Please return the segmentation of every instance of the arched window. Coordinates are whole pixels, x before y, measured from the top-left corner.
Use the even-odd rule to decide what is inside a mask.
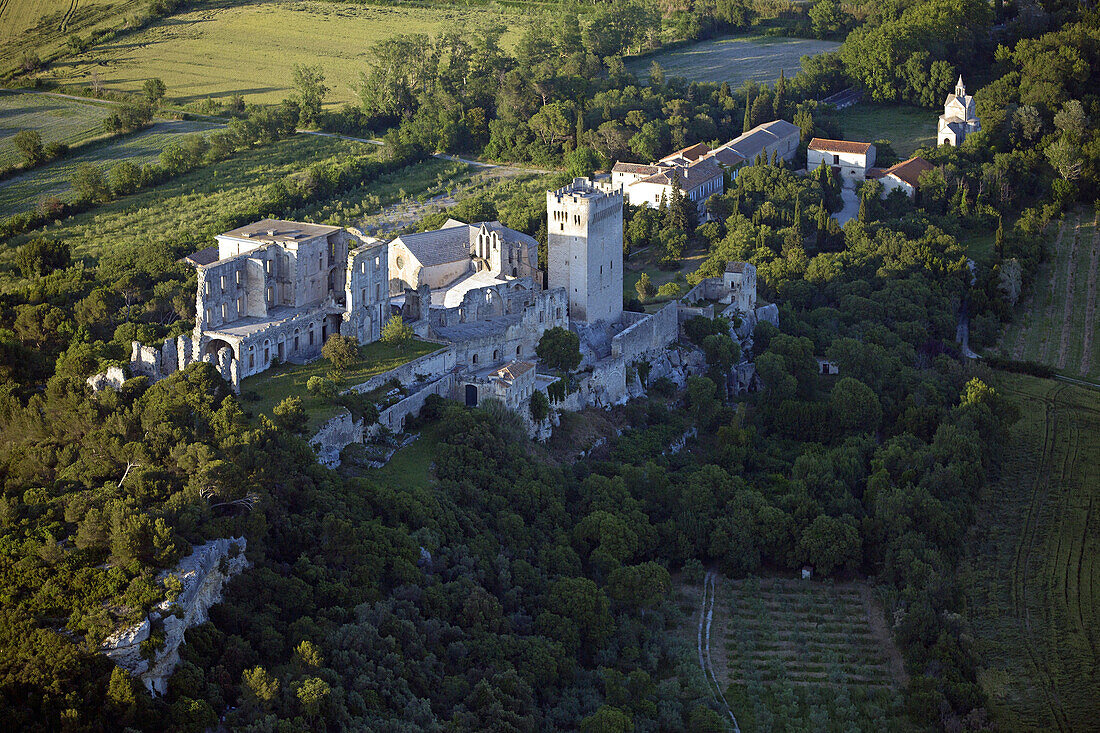
[[[299,350],[300,346],[299,339],[300,333],[300,329],[296,328],[294,330],[293,351],[296,352]]]
[[[493,360],[495,361],[499,359],[499,350],[494,349],[493,354]]]
[[[478,356],[475,352],[472,357],[472,363],[477,365],[478,361]]]

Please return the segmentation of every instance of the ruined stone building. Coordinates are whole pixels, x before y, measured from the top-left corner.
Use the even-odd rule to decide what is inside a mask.
[[[450,298],[455,305],[462,298],[461,293],[470,288],[498,284],[512,278],[538,278],[538,244],[534,238],[493,221],[470,224],[450,219],[440,229],[399,236],[390,242],[388,254],[390,278],[389,293],[397,297],[407,290],[417,290],[425,285],[438,295],[441,306],[448,292],[455,292]]]
[[[217,244],[186,258],[197,270],[196,324],[190,346],[192,360],[216,361],[220,368],[225,348],[238,379],[265,371],[274,361],[305,361],[316,357],[328,336],[338,333],[356,337],[363,344],[377,339],[388,312],[388,268],[384,243],[363,238],[341,227],[265,219],[216,236]],[[179,367],[190,362],[179,354]]]
[[[939,145],[957,146],[962,144],[967,134],[982,130],[977,114],[974,97],[966,94],[965,86],[961,74],[953,93],[948,95],[945,101],[943,114],[938,118],[937,139]]]
[[[547,191],[548,257],[548,284],[550,288],[564,288],[568,296],[568,318],[582,322],[617,321],[622,313],[623,299],[623,195],[621,190],[598,187],[588,178],[575,178],[572,183],[555,191]]]

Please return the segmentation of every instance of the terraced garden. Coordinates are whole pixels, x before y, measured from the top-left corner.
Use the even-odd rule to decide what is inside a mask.
[[[972,551],[964,570],[971,596],[969,621],[975,638],[975,658],[983,662],[979,678],[1005,731],[1063,731],[1094,730],[1100,715],[1100,577],[1100,393],[1059,382],[1018,375],[1002,375],[994,386],[1013,401],[1020,413],[999,480],[988,489],[977,512],[978,520],[968,544]]]
[[[873,731],[909,729],[901,714],[901,687],[906,681],[901,659],[894,647],[880,609],[868,584],[808,581],[772,577],[734,580],[718,578],[715,594],[709,655],[717,682],[725,686],[725,697],[742,730],[854,730]],[[699,602],[700,590],[687,586],[681,589],[682,608]],[[700,617],[696,610],[692,631]]]
[[[1100,381],[1100,323],[1097,318],[1098,280],[1100,273],[1100,230],[1097,212],[1078,210],[1053,227],[1049,237],[1048,256],[1035,279],[1030,294],[1019,307],[1016,319],[1005,331],[1000,346],[1001,353],[1013,359],[1032,361],[1048,365],[1067,376]]]

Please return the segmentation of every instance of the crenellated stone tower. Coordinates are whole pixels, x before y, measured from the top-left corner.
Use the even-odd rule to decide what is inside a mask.
[[[548,251],[548,288],[563,287],[568,292],[569,318],[582,322],[615,321],[622,315],[623,289],[623,196],[621,190],[602,190],[586,178],[577,178],[569,185],[547,193]]]

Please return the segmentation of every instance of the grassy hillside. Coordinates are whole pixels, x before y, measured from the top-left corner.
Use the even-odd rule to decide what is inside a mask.
[[[805,55],[814,55],[838,48],[840,44],[826,41],[760,36],[740,36],[700,42],[684,46],[674,50],[637,59],[626,64],[632,72],[644,77],[655,60],[668,76],[679,76],[693,81],[728,82],[735,88],[745,81],[773,82],[783,69],[788,77],[795,75],[800,67],[800,58]]]
[[[191,133],[217,129],[217,125],[195,121],[161,121],[144,131],[115,140],[104,141],[20,175],[0,181],[0,216],[6,216],[34,208],[40,200],[47,196],[68,197],[71,191],[70,180],[78,165],[88,163],[108,169],[121,160],[128,159],[139,165],[154,161],[165,147]]]
[[[354,101],[359,74],[370,62],[369,47],[378,41],[399,34],[422,33],[432,35],[445,28],[468,28],[498,21],[511,24],[519,20],[518,14],[488,9],[394,7],[332,2],[281,2],[277,0],[239,3],[217,2],[155,21],[148,27],[91,48],[87,52],[50,68],[43,76],[70,88],[90,85],[93,72],[98,74],[105,90],[137,92],[146,79],[156,77],[167,83],[169,100],[184,104],[210,97],[223,98],[242,93],[248,101],[262,103],[275,102],[288,95],[294,64],[318,64],[324,69],[331,92],[328,101],[332,104]],[[515,31],[502,39],[508,48],[518,35]]]
[[[1033,283],[1030,295],[1018,307],[1016,319],[1006,330],[1001,343],[1001,351],[1005,356],[1047,364],[1068,376],[1100,380],[1100,323],[1097,319],[1098,279],[1100,272],[1100,230],[1095,212],[1080,210],[1068,216],[1049,232],[1047,257]]]
[[[112,110],[108,105],[82,102],[39,94],[0,91],[0,169],[22,162],[22,158],[14,146],[13,138],[20,130],[38,130],[45,145],[56,141],[71,146],[105,134],[103,123]]]
[[[0,0],[0,73],[7,73],[19,64],[25,51],[34,51],[43,60],[50,59],[62,51],[70,35],[77,34],[89,35],[90,31],[121,27],[129,23],[143,10],[143,4],[129,3],[124,0]]]
[[[1014,401],[1021,414],[999,482],[991,486],[978,509],[967,572],[971,589],[970,621],[975,639],[975,656],[984,666],[979,677],[1006,731],[1093,730],[1100,714],[1100,584],[1100,393],[1048,380],[1007,375],[995,386]]]

